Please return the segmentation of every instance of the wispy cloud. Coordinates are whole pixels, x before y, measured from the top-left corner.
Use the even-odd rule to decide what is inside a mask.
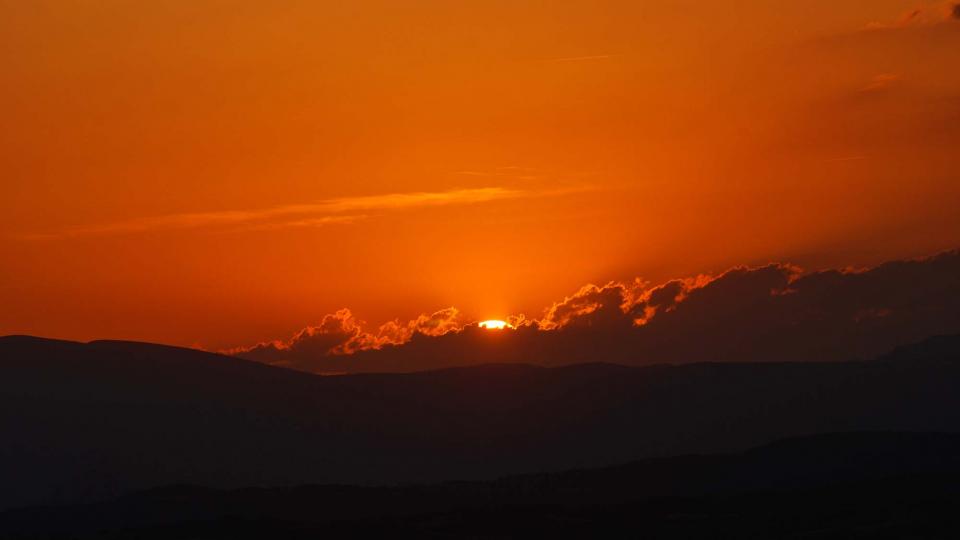
[[[230,231],[231,232],[260,231],[269,231],[294,228],[317,228],[332,225],[349,225],[365,219],[369,216],[363,214],[358,215],[346,215],[328,216],[272,222],[243,225]]]
[[[881,92],[888,89],[901,80],[901,76],[897,74],[883,73],[874,76],[865,86],[860,89],[860,93],[868,94]]]
[[[960,19],[960,4],[953,0],[947,0],[919,6],[902,13],[897,19],[885,21],[875,21],[868,23],[866,30],[886,30],[907,28],[917,26],[927,26],[937,24],[950,19]]]
[[[334,198],[309,203],[284,205],[252,210],[230,210],[172,214],[87,226],[76,227],[56,232],[26,235],[25,238],[36,239],[138,233],[155,231],[223,227],[233,226],[241,230],[269,230],[296,227],[314,227],[335,224],[348,224],[368,217],[357,213],[483,203],[516,198],[546,195],[551,193],[526,191],[496,187],[487,187],[433,192],[418,192]]]

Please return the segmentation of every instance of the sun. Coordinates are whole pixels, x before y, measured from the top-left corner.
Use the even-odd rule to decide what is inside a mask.
[[[486,320],[478,323],[479,328],[484,328],[490,330],[501,330],[507,328],[512,328],[514,327],[505,321],[501,320]]]

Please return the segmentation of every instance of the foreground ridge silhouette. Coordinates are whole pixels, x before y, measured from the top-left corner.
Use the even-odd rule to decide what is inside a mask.
[[[946,538],[960,522],[954,510],[960,501],[960,434],[864,432],[823,435],[785,440],[741,453],[652,459],[610,468],[508,477],[496,481],[386,487],[306,486],[293,488],[218,490],[194,486],[173,486],[138,493],[97,504],[0,511],[0,531],[18,538],[253,538],[279,534],[286,538],[394,536],[453,538],[500,538],[546,534],[564,539],[600,535],[604,537],[713,538],[721,537],[792,538]]]
[[[194,350],[130,342],[75,343],[14,336],[0,339],[0,424],[4,436],[0,451],[0,507],[91,502],[168,484],[196,484],[213,488],[276,487],[309,484],[381,485],[488,479],[515,474],[608,466],[649,457],[735,452],[783,438],[830,432],[871,431],[960,432],[960,336],[940,337],[899,349],[875,361],[832,363],[703,364],[633,368],[607,364],[589,364],[550,369],[521,365],[492,365],[418,373],[321,377]]]

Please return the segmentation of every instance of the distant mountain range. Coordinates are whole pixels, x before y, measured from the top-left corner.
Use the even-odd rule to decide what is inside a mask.
[[[507,475],[609,466],[647,458],[740,451],[780,439],[821,433],[871,431],[958,432],[960,426],[960,336],[936,337],[872,361],[837,363],[694,364],[675,366],[628,367],[592,363],[551,369],[521,365],[491,365],[416,373],[322,377],[200,351],[140,343],[100,341],[85,344],[11,335],[0,340],[0,507],[99,501],[134,491],[174,484],[192,484],[211,488],[272,487],[317,484],[380,485],[490,479]]]
[[[960,434],[886,432],[830,434],[782,441],[740,453],[651,459],[608,468],[508,477],[495,481],[385,487],[303,486],[292,488],[218,490],[195,486],[171,486],[133,494],[100,503],[0,511],[0,534],[14,538],[127,538],[150,539],[189,538],[365,538],[369,537],[490,538],[542,537],[569,538],[951,538],[960,524],[955,510],[960,504]]]

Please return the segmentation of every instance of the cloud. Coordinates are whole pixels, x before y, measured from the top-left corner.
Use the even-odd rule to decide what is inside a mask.
[[[777,61],[793,66],[793,71],[775,70],[778,80],[769,82],[783,89],[790,103],[787,114],[792,120],[778,123],[769,135],[767,148],[776,148],[785,154],[799,152],[812,162],[838,162],[846,156],[869,156],[870,162],[846,169],[856,176],[880,169],[879,175],[896,174],[883,163],[893,160],[915,163],[921,168],[911,173],[933,183],[950,176],[944,164],[960,141],[960,78],[955,70],[945,70],[944,66],[951,65],[953,51],[960,49],[960,23],[947,20],[946,5],[925,7],[924,15],[903,17],[909,24],[884,24],[872,29],[826,35],[792,48]]]
[[[623,319],[623,305],[627,296],[626,286],[612,282],[602,287],[590,284],[583,287],[573,295],[568,297],[548,308],[543,318],[537,322],[539,328],[543,330],[553,330],[575,324],[583,326],[601,325],[610,324]]]
[[[256,231],[267,231],[292,228],[316,228],[331,225],[345,225],[354,223],[365,219],[369,216],[361,214],[359,215],[326,216],[285,221],[253,224],[239,227],[229,232]]]
[[[317,326],[303,329],[287,341],[263,344],[231,352],[246,358],[317,372],[411,371],[490,362],[518,362],[549,365],[604,361],[633,365],[696,362],[838,361],[874,357],[894,347],[934,335],[960,332],[960,251],[953,251],[927,258],[897,261],[862,270],[828,270],[806,273],[789,264],[734,268],[717,275],[704,275],[672,280],[654,286],[642,281],[587,285],[546,309],[541,318],[512,317],[508,322],[517,329],[493,332],[481,329],[452,307],[402,324],[396,320],[368,333],[347,309],[324,317]]]
[[[303,328],[286,341],[278,340],[260,343],[252,346],[223,351],[228,354],[269,364],[309,371],[324,372],[324,357],[350,355],[362,350],[376,350],[388,345],[399,345],[410,341],[415,334],[434,337],[461,330],[463,326],[458,309],[450,307],[427,315],[422,315],[402,325],[399,321],[391,321],[381,326],[373,333],[364,330],[365,323],[357,319],[350,310],[345,308],[324,316],[317,325]]]
[[[871,78],[870,82],[860,89],[860,93],[871,93],[884,91],[892,86],[900,80],[901,76],[895,74],[886,73],[882,74],[878,74]]]
[[[295,227],[313,227],[326,225],[351,223],[366,217],[366,215],[342,215],[360,212],[383,211],[483,203],[518,198],[559,194],[559,191],[537,192],[497,187],[486,187],[433,192],[414,192],[327,199],[305,204],[293,204],[253,210],[232,210],[174,214],[74,228],[56,233],[29,235],[30,239],[140,233],[152,231],[221,227],[232,227],[243,230],[252,229],[266,230]]]
[[[867,26],[867,30],[876,30],[906,28],[916,26],[923,26],[936,24],[942,22],[946,19],[956,18],[960,18],[960,5],[952,2],[941,2],[936,4],[917,7],[911,9],[901,14],[897,19],[882,22],[878,21],[871,22]]]

